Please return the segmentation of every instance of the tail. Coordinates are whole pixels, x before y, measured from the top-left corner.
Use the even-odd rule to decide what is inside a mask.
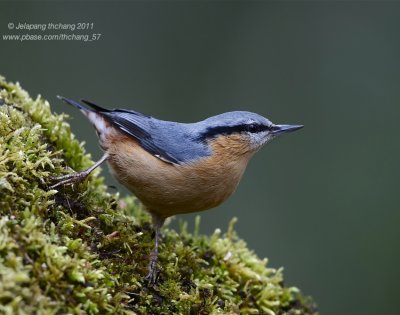
[[[73,100],[66,98],[62,96],[57,95],[57,99],[58,98],[66,103],[75,107],[82,111],[82,112],[86,114],[88,112],[109,112],[110,110],[104,108],[89,101],[85,100],[81,100],[83,103],[87,105],[87,106]]]
[[[86,106],[78,102],[66,98],[61,96],[56,96],[61,100],[79,109],[89,120],[97,131],[98,135],[102,140],[104,134],[106,136],[110,129],[109,127],[110,123],[109,124],[106,113],[111,111],[101,107],[95,104],[88,101],[82,100],[82,102],[89,106]]]

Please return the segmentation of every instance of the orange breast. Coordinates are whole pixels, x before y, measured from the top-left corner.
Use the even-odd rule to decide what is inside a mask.
[[[206,210],[217,206],[227,199],[235,190],[246,167],[248,161],[252,154],[247,151],[246,147],[232,149],[235,142],[228,144],[232,140],[227,137],[215,139],[212,143],[213,155],[194,162],[178,165],[172,165],[162,161],[147,152],[133,139],[126,137],[117,139],[109,137],[105,147],[110,156],[108,160],[111,171],[118,181],[125,186],[137,196],[149,211],[163,217],[168,217],[180,213],[186,213]]]

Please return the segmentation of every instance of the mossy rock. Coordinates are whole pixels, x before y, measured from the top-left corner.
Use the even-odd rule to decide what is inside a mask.
[[[216,230],[212,236],[202,236],[196,231],[191,235],[183,223],[179,232],[167,228],[163,228],[159,259],[160,274],[156,285],[150,288],[145,281],[154,236],[149,217],[134,197],[121,198],[116,194],[109,194],[98,169],[83,183],[50,191],[51,178],[71,171],[85,169],[93,163],[81,144],[74,137],[64,115],[51,114],[49,103],[40,97],[34,100],[17,84],[8,83],[0,76],[0,313],[5,314],[296,314],[316,314],[315,306],[311,299],[303,296],[297,288],[284,286],[282,269],[267,268],[267,260],[258,258],[234,232],[232,221],[226,233]]]

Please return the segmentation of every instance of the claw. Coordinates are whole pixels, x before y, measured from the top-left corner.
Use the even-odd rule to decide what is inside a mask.
[[[54,181],[58,180],[59,182],[49,187],[51,189],[53,189],[61,185],[66,185],[81,182],[96,168],[108,158],[108,153],[105,153],[99,161],[98,161],[93,165],[87,169],[79,173],[75,173],[63,175],[58,177],[49,177]]]
[[[153,224],[155,231],[155,246],[153,251],[152,251],[150,255],[149,272],[145,279],[147,280],[150,286],[154,286],[158,278],[159,272],[157,269],[158,251],[160,234],[160,230],[165,220],[165,218],[160,217],[154,214],[152,214]]]
[[[52,177],[50,178],[54,181],[58,181],[58,183],[54,184],[48,188],[53,189],[59,186],[82,182],[89,174],[86,173],[88,172],[80,172],[82,173],[77,173],[69,174],[57,177]]]
[[[159,273],[159,270],[158,270],[156,265],[157,259],[153,259],[153,254],[152,252],[152,257],[149,266],[149,271],[146,277],[145,278],[146,281],[148,282],[149,286],[153,286],[156,284]]]

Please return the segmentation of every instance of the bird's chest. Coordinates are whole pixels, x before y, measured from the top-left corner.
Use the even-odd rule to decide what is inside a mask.
[[[112,173],[119,181],[136,195],[147,207],[155,212],[160,212],[159,215],[168,216],[175,214],[205,210],[217,206],[229,197],[236,188],[245,169],[248,159],[227,159],[219,155],[215,155],[189,163],[177,165],[165,163],[147,152],[139,145],[131,141],[120,141],[109,148],[110,157],[108,161]]]

